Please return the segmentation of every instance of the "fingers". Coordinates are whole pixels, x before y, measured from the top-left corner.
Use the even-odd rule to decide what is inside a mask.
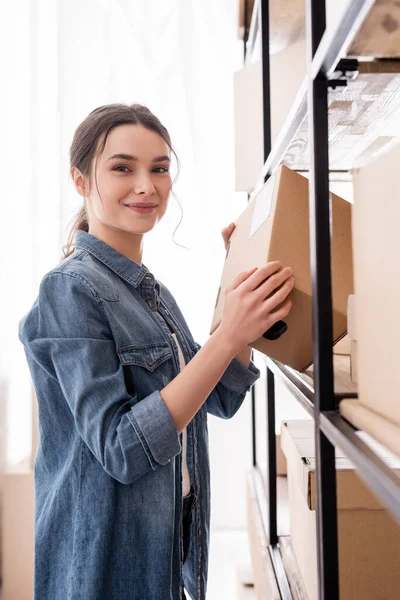
[[[284,320],[288,315],[292,307],[292,301],[288,298],[286,298],[281,305],[276,311],[270,312],[270,324],[269,323],[268,328],[270,327],[280,320]]]
[[[232,223],[226,227],[222,229],[221,233],[224,240],[224,241],[228,241],[230,236],[235,228],[236,227],[235,223]]]
[[[256,271],[257,267],[254,267],[248,271],[240,272],[235,278],[231,284],[227,288],[225,292],[230,291],[235,289],[240,285],[247,279]]]
[[[223,238],[225,249],[226,250],[227,250],[230,238],[236,226],[236,225],[233,221],[231,224],[226,227],[222,229],[221,233]]]
[[[285,267],[276,273],[272,275],[265,281],[261,284],[257,290],[260,294],[260,297],[263,299],[267,298],[273,294],[289,277],[293,276],[293,270],[289,267]]]
[[[235,227],[235,223],[233,222],[226,227],[222,229],[222,233],[231,232]]]
[[[254,272],[246,280],[243,284],[245,291],[250,291],[254,290],[269,277],[282,269],[282,264],[278,261],[272,261],[260,267]]]
[[[287,297],[292,290],[294,285],[294,280],[295,282],[293,275],[287,279],[279,289],[265,300],[265,307],[268,312],[272,311],[287,299]]]

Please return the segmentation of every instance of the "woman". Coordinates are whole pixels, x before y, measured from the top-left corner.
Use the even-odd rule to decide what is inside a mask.
[[[171,189],[170,165],[172,149],[168,132],[146,106],[113,104],[95,109],[76,130],[70,152],[71,175],[75,188],[84,199],[62,261],[43,277],[36,302],[20,322],[19,331],[34,384],[39,408],[39,442],[35,464],[35,600],[178,600],[185,598],[184,586],[194,600],[205,599],[208,562],[210,501],[207,413],[226,418],[232,417],[261,373],[250,360],[249,343],[289,312],[291,304],[287,297],[293,286],[292,271],[275,262],[239,275],[227,291],[222,323],[201,349],[195,341],[170,291],[142,264],[143,238],[165,214]],[[223,230],[225,245],[233,228]]]

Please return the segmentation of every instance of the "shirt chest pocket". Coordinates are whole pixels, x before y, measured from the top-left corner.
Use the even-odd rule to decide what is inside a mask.
[[[130,394],[138,393],[139,397],[143,397],[148,395],[157,390],[160,390],[167,385],[173,379],[173,357],[171,348],[167,342],[138,345],[125,345],[118,348],[117,352],[124,371],[125,382],[127,389]]]

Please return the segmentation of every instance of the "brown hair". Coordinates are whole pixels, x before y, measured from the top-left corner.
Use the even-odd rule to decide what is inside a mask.
[[[172,147],[169,133],[156,116],[145,106],[138,104],[129,105],[120,103],[101,106],[93,110],[76,129],[70,149],[70,171],[76,166],[84,177],[88,177],[90,183],[90,176],[93,160],[103,152],[110,131],[119,125],[130,124],[140,125],[160,135],[166,143],[175,157],[179,169],[179,160]],[[75,216],[68,237],[67,242],[63,248],[63,260],[72,254],[74,250],[73,246],[75,234],[79,229],[88,232],[89,228],[85,201],[83,205]],[[98,192],[97,181],[95,173],[96,186]]]

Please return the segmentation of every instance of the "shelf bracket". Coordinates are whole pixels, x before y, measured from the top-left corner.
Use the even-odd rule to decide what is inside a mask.
[[[352,81],[356,79],[359,73],[358,66],[358,60],[345,58],[340,60],[332,73],[331,78],[327,80],[327,86],[334,89],[337,87],[343,87],[347,86],[348,81]]]

